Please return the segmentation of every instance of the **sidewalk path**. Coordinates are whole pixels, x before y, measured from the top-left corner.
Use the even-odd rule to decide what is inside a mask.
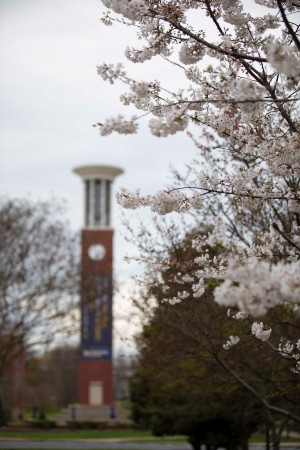
[[[81,440],[83,441],[75,440],[57,440],[53,441],[27,440],[0,440],[0,449],[6,450],[33,449],[43,449],[47,450],[51,449],[78,450],[92,450],[96,449],[99,450],[103,449],[108,450],[179,450],[191,450],[191,446],[186,443],[166,443],[166,444],[134,442],[114,441],[109,441],[97,440],[93,441]]]
[[[87,440],[53,440],[49,441],[41,440],[2,439],[0,439],[0,449],[5,450],[15,450],[38,449],[51,450],[55,449],[64,450],[131,450],[190,450],[193,448],[187,443],[153,443],[131,442],[120,440]],[[289,444],[282,444],[281,448],[285,450],[300,450],[300,441],[299,443]],[[251,445],[249,450],[265,450],[265,446],[260,444],[258,445]]]

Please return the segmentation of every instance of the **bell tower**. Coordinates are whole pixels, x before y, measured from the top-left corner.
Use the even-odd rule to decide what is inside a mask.
[[[113,265],[113,230],[111,226],[111,186],[115,177],[123,173],[122,169],[116,167],[99,165],[75,167],[74,172],[82,178],[84,185],[84,227],[82,231],[81,249],[82,253],[81,260],[81,345],[79,373],[79,404],[97,406],[113,404],[112,336],[112,287]]]

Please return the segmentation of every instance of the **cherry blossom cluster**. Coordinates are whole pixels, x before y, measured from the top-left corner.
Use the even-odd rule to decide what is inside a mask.
[[[126,120],[125,121],[124,116],[120,115],[116,118],[112,118],[108,119],[102,124],[96,124],[99,126],[100,132],[101,135],[104,136],[108,135],[115,131],[121,134],[131,134],[136,133],[138,126],[136,122],[136,117],[132,117],[132,119],[130,120]]]
[[[236,260],[229,262],[227,278],[222,285],[215,289],[215,299],[217,303],[230,307],[237,306],[240,311],[255,316],[262,316],[271,308],[284,302],[288,302],[292,304],[300,304],[300,261],[295,261],[291,263],[280,262],[273,265],[266,261],[262,261],[253,257],[246,260],[247,264],[242,265]]]
[[[278,346],[278,351],[281,356],[285,358],[293,360],[296,362],[295,367],[292,369],[295,373],[300,374],[300,338],[296,341],[292,342],[289,339],[285,338],[281,338],[281,339]]]
[[[261,322],[254,322],[252,325],[251,330],[253,335],[258,339],[262,341],[267,341],[270,337],[272,330],[273,329],[264,329],[264,324]]]
[[[205,46],[198,43],[196,43],[192,40],[189,41],[184,43],[183,43],[179,51],[179,59],[183,64],[187,65],[194,64],[198,62],[204,57],[206,53],[206,49]]]
[[[188,118],[185,114],[185,110],[181,108],[172,108],[165,116],[157,119],[152,118],[149,122],[149,127],[153,135],[159,137],[166,137],[170,135],[175,134],[179,131],[182,131],[186,129],[188,125]]]
[[[139,190],[131,192],[124,188],[117,195],[118,203],[129,210],[148,206],[154,213],[164,216],[173,212],[195,218],[197,225],[206,223],[208,228],[193,237],[193,251],[197,253],[174,278],[179,291],[170,293],[159,274],[171,268],[171,262],[151,259],[147,262],[148,280],[162,287],[166,301],[175,306],[188,298],[201,299],[211,281],[215,283],[214,296],[216,303],[230,309],[229,318],[249,321],[248,337],[266,347],[274,339],[273,328],[256,319],[281,306],[292,309],[298,318],[300,298],[300,143],[300,29],[299,18],[300,4],[298,0],[212,0],[208,1],[182,0],[173,2],[145,0],[102,0],[103,4],[123,22],[136,26],[141,43],[135,48],[126,42],[125,58],[132,62],[150,64],[153,57],[172,70],[181,70],[186,82],[171,90],[161,80],[145,81],[129,78],[122,65],[102,64],[98,69],[99,76],[110,83],[120,82],[130,87],[121,97],[122,103],[143,111],[143,117],[148,116],[149,131],[156,137],[166,137],[187,131],[197,149],[197,160],[188,164],[186,175],[176,173],[173,185],[152,195],[142,195]],[[120,133],[136,133],[138,118],[127,120],[120,116],[99,124],[101,134]],[[279,354],[290,356],[300,372],[300,344],[284,335],[277,346]],[[242,336],[231,335],[222,347],[226,350],[237,345]],[[105,17],[105,22],[110,25],[116,18],[109,12]],[[209,38],[212,29],[216,29],[214,38]]]
[[[148,13],[148,8],[143,0],[132,0],[128,1],[116,0],[102,0],[103,4],[108,8],[112,9],[115,12],[124,16],[124,17],[134,21],[140,19],[142,15]]]
[[[225,344],[223,344],[223,348],[226,350],[228,350],[232,347],[236,345],[237,345],[240,340],[241,339],[237,336],[235,336],[231,335]]]
[[[120,62],[115,65],[111,64],[103,64],[97,67],[97,73],[102,77],[104,81],[108,81],[112,84],[119,78],[123,77],[127,74],[124,70],[123,66]]]
[[[274,69],[278,72],[288,76],[300,77],[300,60],[295,51],[295,49],[288,45],[284,45],[277,41],[274,41],[270,46],[268,56],[268,60]]]
[[[184,212],[191,208],[201,209],[201,200],[196,196],[186,196],[182,190],[163,190],[158,192],[152,196],[149,195],[145,196],[140,195],[139,191],[131,192],[124,188],[123,188],[117,193],[116,197],[119,204],[126,209],[136,209],[142,206],[149,206],[152,211],[161,215],[165,215],[172,212]]]

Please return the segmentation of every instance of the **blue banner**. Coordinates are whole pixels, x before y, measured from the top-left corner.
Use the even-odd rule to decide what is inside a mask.
[[[81,323],[81,358],[91,360],[112,360],[112,278],[110,274],[92,275],[83,274],[82,292]]]

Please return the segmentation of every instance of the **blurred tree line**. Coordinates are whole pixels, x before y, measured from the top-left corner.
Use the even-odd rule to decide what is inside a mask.
[[[56,347],[39,355],[32,354],[27,355],[26,362],[26,382],[24,392],[24,404],[29,405],[35,405],[39,411],[44,411],[52,407],[61,407],[77,401],[78,389],[79,346],[64,345]]]
[[[79,332],[79,324],[78,304],[79,298],[79,242],[77,234],[71,230],[65,218],[65,205],[55,200],[34,202],[27,199],[18,199],[0,198],[0,365],[0,400],[3,404],[2,408],[14,415],[21,415],[20,407],[24,377],[24,366],[30,355],[33,355],[37,348],[40,353],[50,344],[54,346],[56,342],[62,341]],[[58,382],[52,370],[58,370],[57,362],[60,355],[52,351],[44,359],[45,369],[35,363],[40,376],[44,372],[43,379],[47,373],[58,390]],[[69,377],[70,386],[66,386],[64,395],[61,388],[58,395],[59,401],[63,401],[62,395],[69,399],[72,389],[72,381],[76,376]],[[50,395],[50,387],[43,387],[40,399]],[[66,360],[66,372],[71,365],[72,356],[70,361]],[[46,363],[47,358],[51,358],[51,364]],[[61,371],[59,378],[64,377]],[[34,375],[34,367],[30,375]],[[68,349],[65,356],[70,353]]]

